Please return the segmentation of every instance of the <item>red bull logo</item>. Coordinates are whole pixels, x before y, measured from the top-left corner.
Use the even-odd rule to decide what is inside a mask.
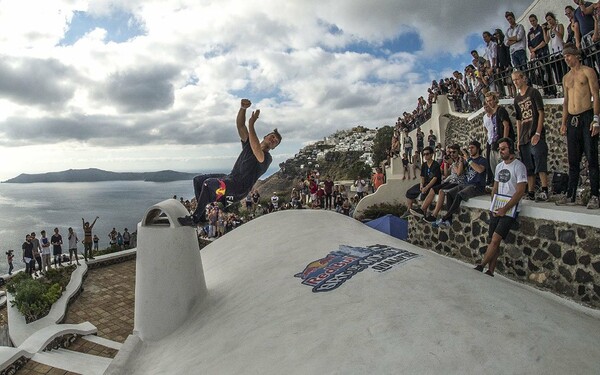
[[[358,273],[370,267],[377,272],[383,272],[389,270],[395,265],[403,263],[420,255],[403,250],[397,249],[384,245],[374,245],[366,247],[356,247],[341,245],[339,249],[331,252],[325,257],[311,262],[305,267],[303,271],[296,274],[294,276],[302,279],[302,284],[313,287],[313,292],[322,292],[334,290]]]
[[[220,200],[226,193],[226,185],[224,181],[223,180],[219,180],[219,188],[216,189],[216,197],[215,201],[220,201]]]

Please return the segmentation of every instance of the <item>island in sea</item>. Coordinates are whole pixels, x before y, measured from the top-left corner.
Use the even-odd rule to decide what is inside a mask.
[[[184,180],[190,180],[199,173],[189,173],[170,170],[166,170],[154,172],[114,172],[93,168],[86,169],[70,169],[65,171],[36,174],[23,174],[2,182],[5,183],[28,183],[51,182],[88,182],[111,181],[138,181],[161,182],[166,182]]]

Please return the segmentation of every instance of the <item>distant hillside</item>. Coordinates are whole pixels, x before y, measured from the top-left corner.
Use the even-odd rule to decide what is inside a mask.
[[[169,170],[154,172],[142,172],[138,173],[130,172],[112,172],[94,168],[88,169],[74,169],[58,172],[53,172],[38,174],[23,174],[3,182],[8,183],[26,183],[49,182],[88,182],[111,181],[139,181],[164,182],[183,180],[191,180],[197,174],[180,172]]]

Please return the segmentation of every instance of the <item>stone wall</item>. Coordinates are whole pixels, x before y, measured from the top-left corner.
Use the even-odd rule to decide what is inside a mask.
[[[596,308],[600,308],[600,229],[594,227],[582,226],[556,221],[529,218],[521,215],[514,229],[501,246],[501,254],[498,260],[497,270],[505,276],[520,281],[529,283]],[[433,228],[430,224],[410,218],[409,242],[421,247],[473,264],[480,262],[487,248],[488,240],[489,212],[486,210],[462,207],[459,215],[455,215],[451,228]],[[548,172],[568,172],[568,164],[565,137],[559,134],[562,115],[562,104],[545,104],[546,125],[546,139],[549,146]],[[483,126],[483,113],[471,121],[448,115],[449,121],[446,132],[446,144],[453,144],[467,145],[470,140],[476,139],[485,144],[485,132]],[[511,103],[504,106],[512,117],[514,126],[514,109]],[[582,175],[587,173],[585,157],[582,162]]]
[[[497,270],[506,276],[520,281],[533,283],[537,286],[584,303],[595,308],[600,308],[600,229],[591,227],[531,218],[521,216],[516,225],[501,246],[501,254],[498,259]],[[410,231],[408,241],[413,244],[473,264],[480,262],[487,248],[488,240],[489,211],[471,208],[462,208],[460,214],[456,215],[451,227],[434,228],[428,223],[410,218]]]

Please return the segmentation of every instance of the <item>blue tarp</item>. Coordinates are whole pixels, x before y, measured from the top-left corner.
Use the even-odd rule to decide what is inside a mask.
[[[393,215],[389,214],[387,215],[370,221],[365,224],[370,227],[402,240],[406,240],[408,236],[408,222]]]

